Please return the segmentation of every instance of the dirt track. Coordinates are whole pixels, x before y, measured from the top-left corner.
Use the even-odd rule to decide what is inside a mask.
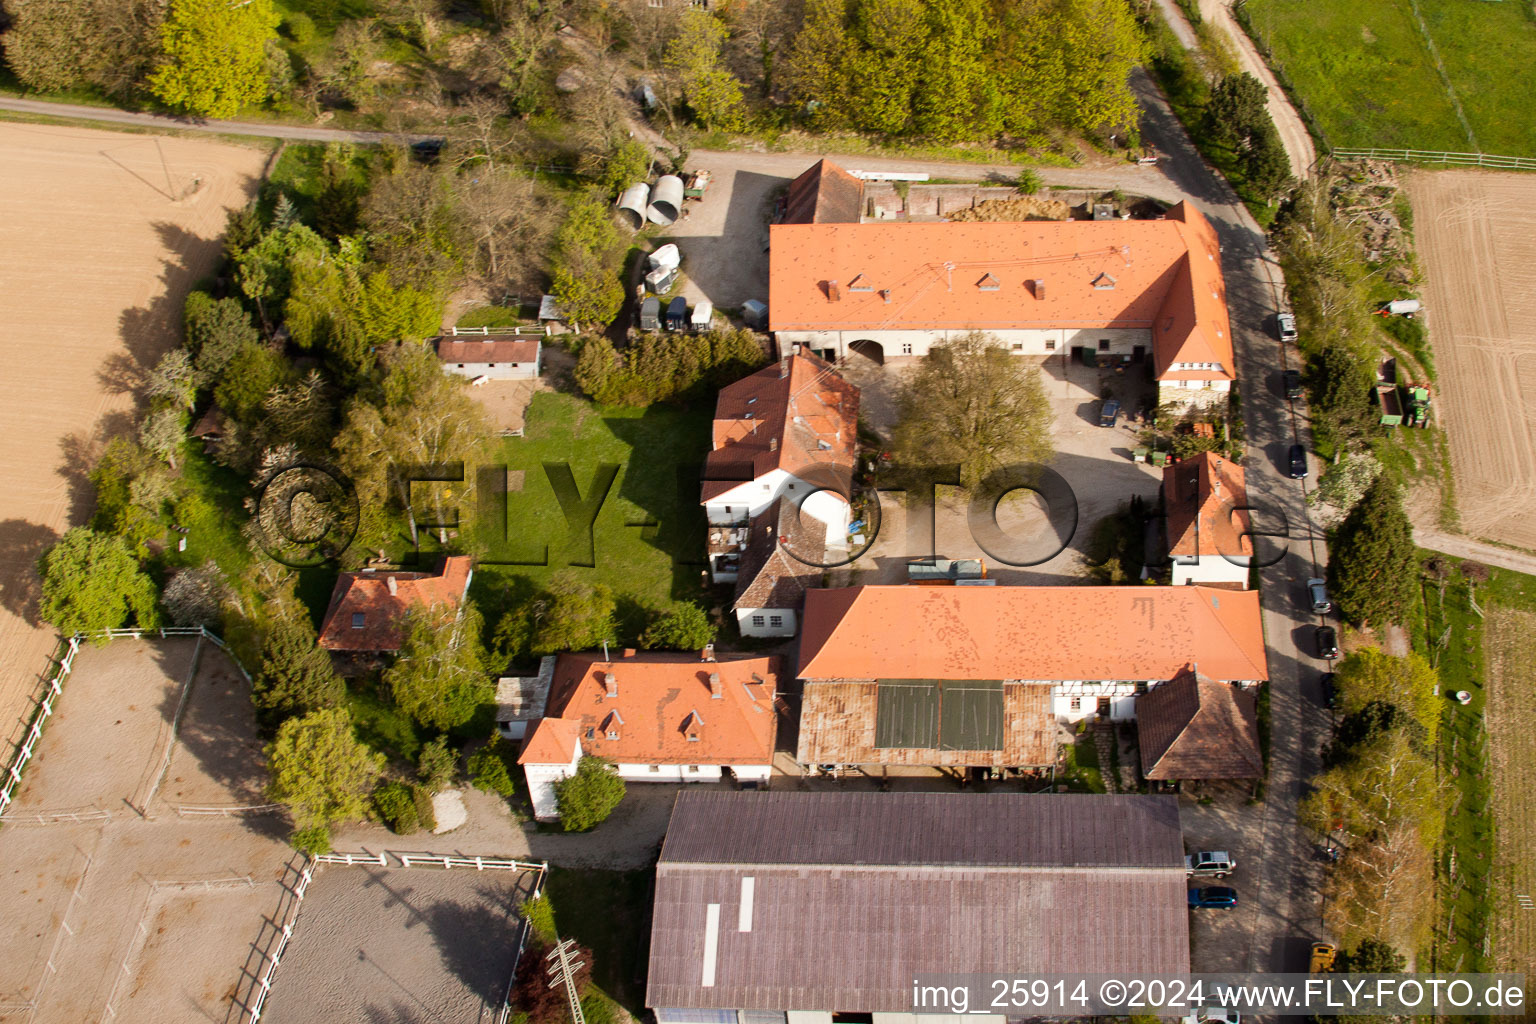
[[[1492,803],[1496,841],[1491,899],[1495,912],[1493,947],[1496,969],[1525,972],[1536,969],[1536,926],[1529,911],[1521,910],[1515,896],[1532,893],[1536,877],[1536,838],[1528,827],[1536,808],[1536,789],[1533,785],[1532,754],[1536,752],[1536,698],[1529,684],[1529,666],[1536,653],[1536,615],[1511,609],[1495,608],[1491,611],[1485,644],[1488,665],[1487,718],[1493,792]]]
[[[63,531],[87,516],[91,499],[84,479],[93,442],[122,425],[134,402],[124,386],[177,341],[181,301],[192,283],[208,271],[217,254],[227,209],[244,203],[259,177],[266,151],[201,141],[0,122],[0,359],[8,384],[7,401],[0,406],[0,481],[0,667],[0,735],[12,741],[54,640],[52,630],[36,626],[36,559]]]
[[[1536,518],[1529,514],[1536,494],[1536,397],[1536,320],[1536,180],[1529,176],[1471,171],[1416,172],[1406,178],[1414,210],[1415,232],[1426,280],[1425,306],[1440,379],[1433,412],[1449,434],[1461,526],[1468,535],[1536,550]]]

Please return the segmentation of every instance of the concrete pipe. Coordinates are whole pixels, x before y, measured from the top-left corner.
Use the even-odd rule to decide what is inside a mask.
[[[634,231],[644,226],[646,219],[646,212],[651,188],[644,182],[637,182],[625,190],[621,196],[618,204],[619,208],[625,215],[625,220]]]
[[[659,225],[670,225],[676,221],[682,207],[684,191],[684,184],[681,178],[675,175],[664,175],[657,182],[647,213],[650,220]]]

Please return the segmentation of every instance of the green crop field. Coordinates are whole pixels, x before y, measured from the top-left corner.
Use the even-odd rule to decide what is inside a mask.
[[[1251,0],[1243,7],[1252,30],[1333,147],[1409,148],[1536,157],[1536,110],[1530,102],[1530,69],[1536,66],[1536,14],[1528,0],[1416,0],[1429,38],[1418,25],[1412,0]],[[1434,64],[1429,39],[1445,65],[1449,88]],[[1467,118],[1464,126],[1453,102],[1453,94]]]

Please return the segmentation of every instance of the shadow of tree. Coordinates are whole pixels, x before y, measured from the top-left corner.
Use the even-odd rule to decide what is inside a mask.
[[[520,928],[517,906],[522,898],[517,888],[486,882],[461,901],[441,901],[425,909],[424,913],[443,964],[448,971],[488,1006],[498,1006],[505,995]]]
[[[20,519],[0,520],[0,606],[21,618],[32,626],[38,625],[38,606],[41,594],[41,586],[37,568],[38,559],[60,537],[52,528]]]
[[[263,803],[267,775],[265,759],[252,703],[250,686],[225,654],[210,642],[205,642],[178,729],[175,750],[158,796],[170,804],[250,805]],[[206,788],[182,792],[178,787],[193,785],[199,780],[189,779],[194,767],[218,786],[221,792],[211,795]],[[162,711],[174,716],[176,707],[170,701]]]
[[[104,414],[88,433],[76,433],[64,436],[60,442],[60,463],[58,474],[64,478],[69,497],[67,524],[71,526],[84,525],[90,521],[96,509],[96,492],[90,476],[108,442],[119,436],[133,436],[136,432],[136,418],[132,411],[121,410]]]

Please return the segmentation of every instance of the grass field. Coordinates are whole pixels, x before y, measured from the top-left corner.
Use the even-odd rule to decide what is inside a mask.
[[[1417,0],[1425,26],[1445,66],[1450,90],[1436,68],[1427,39],[1416,22],[1412,0],[1311,0],[1252,0],[1243,7],[1252,30],[1332,146],[1469,151],[1536,157],[1536,114],[1529,102],[1528,68],[1536,65],[1536,18],[1529,3],[1462,0]],[[1457,115],[1452,93],[1465,113],[1471,136]]]
[[[489,553],[477,562],[475,593],[487,609],[531,595],[556,573],[571,568],[593,582],[608,585],[619,599],[621,632],[679,600],[700,598],[704,553],[704,517],[699,502],[700,465],[709,446],[710,410],[659,406],[633,410],[600,408],[572,395],[546,392],[535,395],[528,410],[525,437],[505,440],[502,454],[509,476],[503,539],[500,508],[482,508],[473,528]],[[596,502],[603,479],[614,473],[588,538],[583,530],[570,530],[555,489],[567,466],[581,503]],[[579,499],[567,493],[568,505]]]

